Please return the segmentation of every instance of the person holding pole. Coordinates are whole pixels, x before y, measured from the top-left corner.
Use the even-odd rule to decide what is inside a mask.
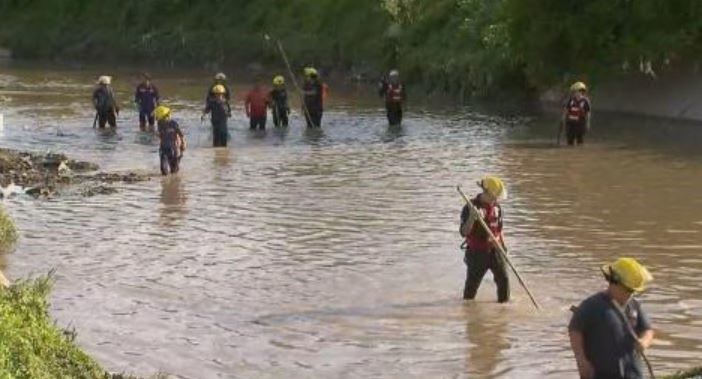
[[[493,274],[497,287],[497,296],[498,302],[503,303],[509,301],[510,295],[510,287],[505,260],[498,248],[498,244],[503,248],[503,219],[502,210],[498,201],[505,198],[507,193],[505,186],[501,179],[494,176],[485,176],[478,184],[483,191],[465,205],[461,213],[459,232],[466,242],[464,261],[467,266],[467,275],[463,295],[463,299],[474,299],[485,273],[490,270]],[[483,220],[484,224],[479,222],[479,218]],[[488,226],[489,232],[484,226]]]
[[[311,67],[307,67],[304,69],[305,81],[302,89],[304,94],[303,103],[304,111],[308,128],[317,128],[321,127],[321,122],[323,114],[323,106],[325,90],[325,87],[319,78],[317,70]]]
[[[572,308],[574,312],[568,328],[571,346],[574,353],[580,378],[587,379],[643,379],[643,367],[639,355],[644,359],[651,378],[655,378],[652,368],[645,355],[644,351],[651,345],[654,335],[649,318],[633,295],[643,291],[647,283],[653,278],[647,269],[633,258],[619,258],[615,262],[603,266],[601,270],[608,284],[607,289],[588,297],[576,308]]]

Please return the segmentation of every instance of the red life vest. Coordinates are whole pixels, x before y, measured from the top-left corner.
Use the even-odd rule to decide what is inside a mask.
[[[583,98],[579,100],[575,98],[570,98],[566,105],[566,117],[567,121],[580,122],[584,121],[588,111],[589,111],[589,104],[587,98],[583,97]]]
[[[386,102],[397,103],[403,101],[403,88],[402,84],[397,84],[395,85],[388,82],[387,86],[385,100],[386,98]]]
[[[476,198],[471,201],[476,208],[481,212],[481,215],[494,236],[499,239],[501,235],[503,225],[502,212],[499,204],[484,204]],[[492,251],[492,246],[487,233],[477,219],[476,221],[468,233],[466,239],[469,251]]]

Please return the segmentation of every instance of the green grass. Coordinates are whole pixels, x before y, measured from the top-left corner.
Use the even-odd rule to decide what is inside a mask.
[[[6,289],[0,291],[0,349],[0,378],[82,378],[105,378],[106,374],[99,364],[80,349],[74,342],[74,333],[59,329],[48,314],[49,304],[47,299],[51,289],[51,277],[46,277],[29,281],[18,282]]]
[[[16,227],[13,221],[4,209],[0,208],[0,254],[9,252],[14,246],[17,240],[18,235]]]

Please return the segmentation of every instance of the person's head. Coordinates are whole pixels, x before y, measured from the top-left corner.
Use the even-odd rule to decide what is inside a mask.
[[[144,72],[141,74],[143,83],[147,85],[150,85],[151,79],[151,77],[148,73]]]
[[[586,95],[587,91],[587,87],[584,82],[578,81],[571,85],[570,90],[573,96],[577,98],[581,98]]]
[[[104,86],[110,85],[111,83],[112,78],[111,77],[106,75],[103,75],[98,78],[98,84]]]
[[[220,84],[218,84],[213,87],[212,92],[216,98],[221,99],[223,99],[225,94],[226,90],[224,86]]]
[[[153,115],[156,121],[159,122],[167,121],[170,119],[171,113],[171,109],[165,106],[161,105],[157,107],[156,107],[154,111],[153,110]]]
[[[318,71],[313,67],[306,67],[304,70],[305,79],[309,81],[314,81],[318,79]]]
[[[278,75],[273,78],[273,86],[276,88],[283,88],[285,84],[285,80],[283,76],[282,75]]]
[[[227,79],[226,75],[224,73],[220,72],[214,76],[214,81],[218,83],[224,83]]]
[[[606,280],[609,284],[609,290],[620,300],[625,300],[637,293],[644,291],[646,284],[654,278],[646,268],[633,258],[624,257],[618,259],[611,264],[607,264],[601,267],[602,272]]]
[[[482,180],[477,183],[482,190],[480,198],[483,202],[491,204],[503,199],[507,198],[507,191],[505,186],[502,180],[495,176],[485,176]]]
[[[394,69],[390,71],[388,75],[389,81],[394,84],[399,82],[400,74],[399,76],[399,71],[395,69]]]

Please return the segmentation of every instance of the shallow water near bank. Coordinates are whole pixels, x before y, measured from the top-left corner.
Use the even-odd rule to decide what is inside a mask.
[[[658,373],[698,365],[702,350],[701,258],[702,202],[696,195],[702,171],[702,157],[696,144],[702,132],[698,125],[597,114],[588,146],[580,149],[554,148],[556,126],[554,120],[490,116],[465,108],[436,110],[411,108],[402,128],[388,128],[379,105],[357,96],[376,96],[373,92],[334,90],[322,131],[304,132],[297,114],[290,130],[249,133],[241,107],[242,86],[235,86],[236,112],[229,125],[232,136],[229,149],[211,149],[211,133],[198,117],[208,77],[201,72],[152,73],[190,141],[179,176],[120,186],[117,194],[85,198],[76,195],[42,202],[16,196],[5,203],[22,234],[17,251],[4,259],[11,278],[57,270],[52,312],[61,324],[77,328],[79,343],[111,370],[148,374],[160,370],[188,378],[397,378],[469,377],[550,378],[574,377],[576,371],[566,336],[569,307],[604,286],[597,267],[620,255],[636,256],[650,267],[656,281],[642,299],[659,333],[650,356]],[[93,161],[109,170],[158,170],[155,139],[137,131],[135,109],[124,105],[117,133],[93,131],[89,98],[95,71],[45,70],[17,66],[0,69],[0,112],[6,116],[0,142],[10,148],[63,152],[77,159]],[[504,204],[511,257],[544,308],[536,313],[513,277],[513,303],[494,304],[495,287],[488,275],[475,303],[460,301],[465,273],[456,225],[462,204],[454,185],[473,193],[475,180],[487,172],[502,175],[510,187],[510,197]],[[114,74],[121,101],[129,100],[137,71]]]

